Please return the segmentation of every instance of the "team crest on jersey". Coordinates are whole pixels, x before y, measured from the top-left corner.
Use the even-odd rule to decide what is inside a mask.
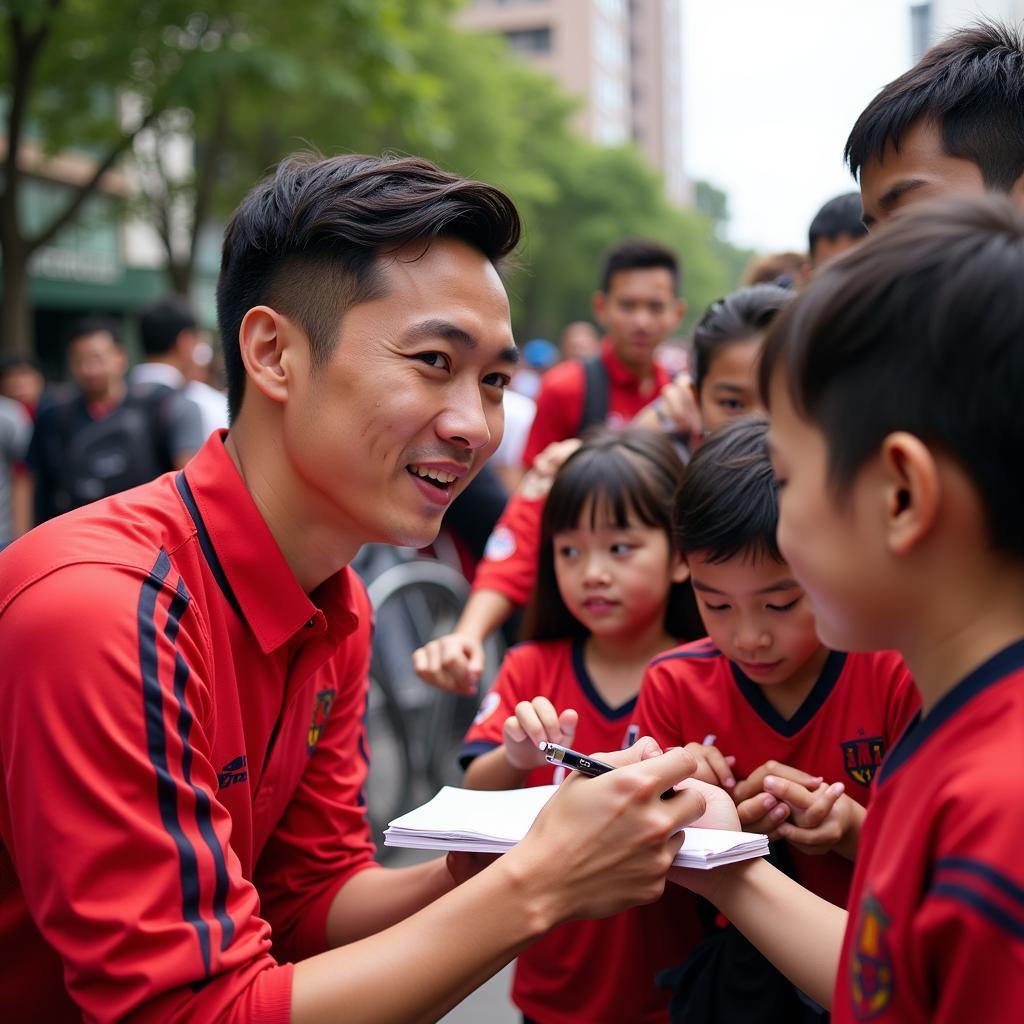
[[[483,698],[473,722],[474,725],[478,725],[484,722],[497,708],[500,702],[500,697],[497,692],[491,691]]]
[[[326,726],[336,695],[336,690],[331,689],[319,691],[316,695],[311,722],[307,734],[307,751],[311,755],[314,751]]]
[[[884,1011],[891,1002],[893,987],[893,967],[886,932],[890,921],[877,899],[868,891],[861,903],[851,960],[851,987],[852,1009],[857,1020],[870,1020]]]
[[[869,785],[876,772],[881,765],[884,753],[884,741],[882,737],[874,737],[860,738],[842,743],[845,770],[853,780],[865,786]]]
[[[516,550],[516,542],[515,537],[511,530],[503,525],[499,525],[493,531],[486,542],[483,557],[491,561],[504,561],[513,555]]]

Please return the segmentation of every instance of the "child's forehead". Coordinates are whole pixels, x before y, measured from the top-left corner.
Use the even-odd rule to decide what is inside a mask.
[[[741,551],[727,560],[714,562],[709,560],[700,552],[693,552],[687,555],[693,585],[696,590],[712,590],[733,594],[753,595],[793,589],[799,586],[794,578],[789,566],[761,552]]]

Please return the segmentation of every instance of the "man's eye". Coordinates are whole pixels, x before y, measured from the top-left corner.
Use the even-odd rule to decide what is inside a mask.
[[[780,612],[786,612],[791,610],[796,607],[800,599],[799,596],[791,601],[781,605],[769,604],[765,607],[770,610]]]
[[[450,369],[450,359],[445,353],[434,351],[419,353],[414,357],[430,366],[445,369]]]
[[[509,375],[502,373],[493,373],[486,376],[483,381],[485,385],[497,387],[503,390],[509,386],[511,382]]]

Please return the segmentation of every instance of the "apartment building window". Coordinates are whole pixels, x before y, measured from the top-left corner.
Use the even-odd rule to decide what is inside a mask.
[[[530,29],[508,31],[504,33],[506,39],[513,50],[522,53],[549,53],[552,48],[552,32],[550,26]]]

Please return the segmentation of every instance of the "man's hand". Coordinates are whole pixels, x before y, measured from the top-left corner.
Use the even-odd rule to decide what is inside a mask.
[[[716,746],[692,742],[683,747],[686,751],[692,754],[697,764],[693,777],[714,786],[720,786],[730,791],[736,784],[733,772],[736,757],[731,755],[725,757]]]
[[[578,713],[572,709],[565,709],[560,714],[546,697],[537,697],[530,701],[523,701],[517,704],[514,715],[507,717],[503,727],[503,742],[506,759],[511,767],[521,771],[529,771],[546,763],[544,754],[540,749],[540,742],[551,742],[571,747],[578,723]]]
[[[477,685],[485,664],[485,651],[479,638],[466,634],[452,633],[431,641],[413,653],[412,662],[414,670],[422,680],[442,690],[459,694],[470,695],[476,693]]]
[[[661,800],[661,793],[690,777],[696,766],[691,755],[679,748],[661,755],[654,740],[644,737],[627,750],[595,755],[618,769],[593,779],[572,773],[539,815],[527,836],[503,858],[503,868],[512,872],[514,882],[547,920],[604,917],[637,904],[652,902],[661,896],[670,864],[685,838],[679,830],[704,815],[708,805],[703,783],[692,780],[673,799]]]

